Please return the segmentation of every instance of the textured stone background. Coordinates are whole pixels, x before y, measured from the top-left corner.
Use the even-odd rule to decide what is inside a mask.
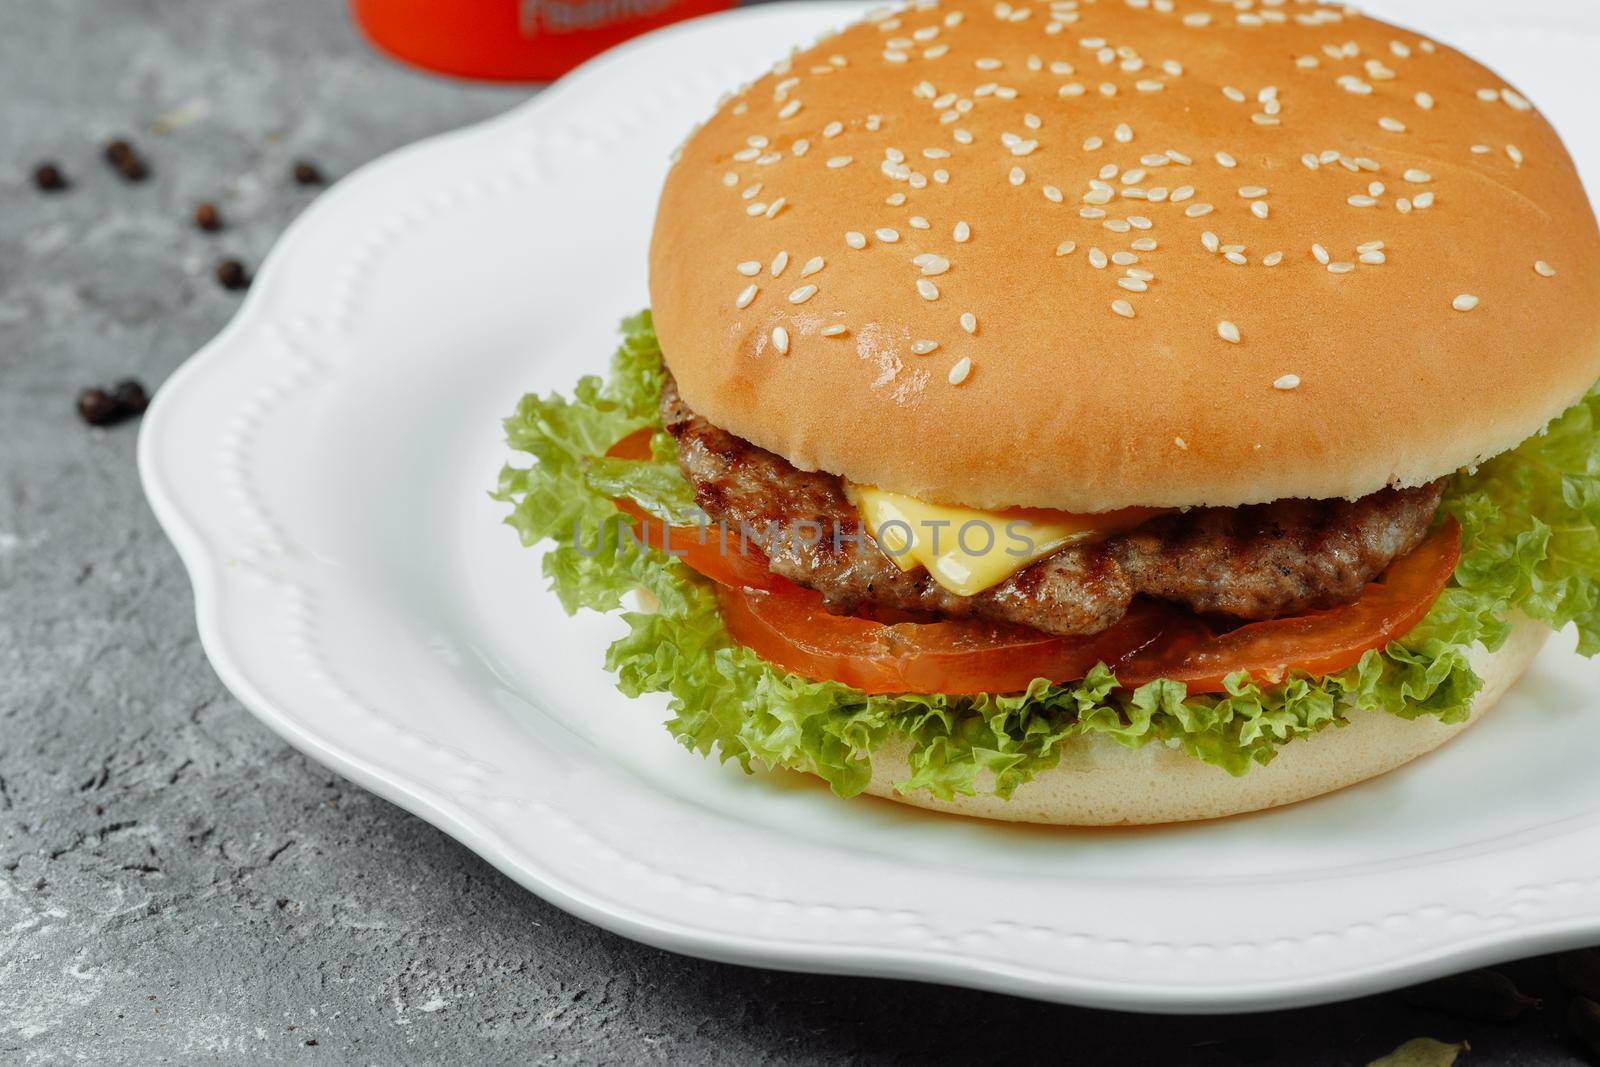
[[[76,388],[135,374],[153,388],[230,318],[239,302],[210,278],[223,254],[255,263],[313,194],[287,180],[289,161],[306,155],[335,176],[404,143],[494,114],[523,100],[527,90],[466,86],[401,70],[366,49],[334,0],[8,0],[0,5],[0,1063],[466,1062],[920,1062],[1049,1056],[1077,1062],[1360,1064],[1418,1034],[1473,1041],[1470,1063],[1568,1063],[1557,990],[1548,960],[1509,967],[1526,989],[1552,998],[1546,1011],[1513,1028],[1470,1023],[1410,1007],[1394,996],[1301,1012],[1237,1018],[1144,1018],[1078,1010],[931,986],[762,972],[686,959],[624,941],[544,905],[435,830],[300,757],[247,715],[214,678],[195,637],[188,580],[142,499],[134,468],[135,426],[90,431],[71,411]],[[98,146],[118,132],[136,137],[154,169],[146,184],[125,186],[98,161]],[[70,193],[46,198],[26,181],[32,162],[58,159],[76,183]],[[204,236],[187,222],[194,200],[216,198],[230,224],[226,233]],[[194,121],[160,137],[149,124],[176,107]]]

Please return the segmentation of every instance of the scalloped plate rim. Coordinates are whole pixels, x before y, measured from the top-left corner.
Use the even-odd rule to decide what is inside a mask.
[[[363,166],[314,203],[290,225],[264,261],[255,287],[225,329],[172,373],[147,412],[138,443],[138,467],[151,508],[179,553],[193,585],[199,641],[224,685],[277,735],[311,758],[443,830],[524,887],[573,914],[619,934],[666,949],[717,960],[809,972],[879,976],[938,982],[1120,1010],[1193,1012],[1250,1011],[1299,1006],[1355,996],[1506,958],[1508,949],[1531,952],[1562,948],[1600,935],[1600,915],[1483,932],[1398,965],[1376,969],[1362,965],[1249,987],[1236,984],[1215,994],[1200,994],[1191,985],[1162,986],[1145,981],[1076,980],[970,956],[921,948],[895,949],[802,943],[755,935],[733,936],[653,913],[590,887],[572,885],[531,856],[510,849],[483,819],[430,787],[396,779],[360,753],[335,745],[299,724],[259,689],[233,655],[222,616],[230,585],[215,547],[208,543],[157,452],[173,411],[260,328],[268,304],[263,292],[292,258],[300,243],[356,191],[399,176],[409,161],[555,109],[575,80],[596,75],[629,55],[716,20],[765,18],[772,9],[756,7],[681,23],[634,40],[600,57],[537,98],[483,122],[417,142]],[[820,3],[802,4],[837,19],[866,6]]]

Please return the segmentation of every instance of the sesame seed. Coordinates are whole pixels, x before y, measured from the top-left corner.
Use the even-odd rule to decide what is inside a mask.
[[[1365,265],[1380,265],[1386,263],[1386,255],[1381,251],[1369,251],[1360,253],[1359,258],[1359,262]]]
[[[1218,323],[1217,331],[1220,338],[1230,343],[1237,344],[1241,342],[1241,335],[1238,326],[1231,321],[1223,320]]]
[[[1490,146],[1481,144],[1476,144],[1470,147],[1473,154],[1489,154],[1492,150]]]
[[[836,136],[843,131],[843,126],[841,122],[835,121],[831,121],[824,127],[822,132],[824,137],[830,139]]]
[[[933,282],[925,278],[919,278],[916,283],[916,287],[919,294],[923,299],[931,301],[939,299],[939,289]]]
[[[1406,170],[1403,176],[1406,181],[1417,184],[1424,184],[1432,181],[1432,175],[1428,172],[1415,168]]]
[[[780,355],[787,355],[790,347],[790,341],[788,332],[783,326],[777,326],[771,332],[771,339],[774,346]]]
[[[1238,189],[1238,194],[1241,198],[1248,199],[1257,199],[1266,196],[1269,190],[1261,186],[1245,186]]]
[[[1432,95],[1426,92],[1417,92],[1414,97],[1414,101],[1418,107],[1424,110],[1430,110],[1434,105],[1434,99]]]
[[[740,274],[748,277],[758,275],[761,269],[761,264],[757,261],[752,260],[739,263],[736,268]]]
[[[1452,307],[1456,310],[1462,312],[1467,312],[1476,308],[1479,304],[1479,298],[1471,294],[1462,294],[1455,297],[1452,301]]]
[[[848,332],[848,327],[840,323],[836,323],[823,328],[820,332],[820,336],[825,337],[836,337],[844,335]]]
[[[1273,387],[1278,390],[1283,391],[1289,391],[1298,388],[1301,383],[1299,377],[1294,374],[1286,374],[1273,381]]]
[[[789,295],[788,300],[793,304],[801,304],[807,301],[818,291],[818,287],[814,284],[809,283],[793,290]]]
[[[962,313],[958,319],[963,330],[969,334],[976,334],[978,326],[978,320],[972,312],[968,311]]]
[[[1435,198],[1433,192],[1425,192],[1416,196],[1413,201],[1415,207],[1419,209],[1427,209],[1433,205]]]
[[[1202,233],[1201,240],[1203,245],[1208,252],[1214,253],[1218,252],[1220,245],[1220,240],[1214,232],[1207,230]]]
[[[1013,166],[1008,175],[1008,180],[1012,186],[1020,186],[1026,181],[1026,173],[1020,166]]]
[[[1316,242],[1311,249],[1313,255],[1321,264],[1326,265],[1330,262],[1330,255],[1322,244]]]
[[[1281,263],[1284,256],[1283,251],[1275,251],[1266,255],[1262,260],[1263,265],[1267,267],[1273,267]]]
[[[1134,277],[1124,277],[1117,280],[1117,284],[1126,290],[1133,292],[1144,292],[1148,289],[1148,285],[1144,280]]]
[[[1134,241],[1131,246],[1135,251],[1147,252],[1156,250],[1159,246],[1157,240],[1151,237],[1144,237]]]
[[[930,229],[930,224],[925,217],[918,215],[913,215],[908,218],[908,224],[912,227],[918,229]]]
[[[1092,267],[1096,269],[1104,269],[1108,263],[1108,258],[1104,252],[1097,247],[1091,247],[1088,254],[1088,259]]]
[[[1135,317],[1135,310],[1127,300],[1120,299],[1113,302],[1110,309],[1116,314],[1122,317],[1131,319]]]
[[[1395,205],[1398,212],[1402,214],[1408,214],[1414,209],[1410,199],[1402,197],[1397,200]]]
[[[1347,203],[1354,207],[1363,208],[1374,207],[1378,203],[1374,198],[1368,195],[1354,195],[1349,197]]]
[[[1131,252],[1125,251],[1118,251],[1111,256],[1111,262],[1119,266],[1130,266],[1139,262],[1138,256]]]
[[[781,250],[775,256],[771,263],[770,270],[771,276],[775,278],[781,275],[789,261],[789,256],[786,250]]]
[[[1188,450],[1188,445],[1182,436],[1174,436],[1173,441],[1174,445],[1181,450]]]
[[[830,169],[839,169],[849,165],[853,162],[853,157],[846,155],[832,157],[826,161],[826,166]]]
[[[1057,245],[1055,253],[1058,257],[1072,254],[1076,249],[1076,243],[1072,241],[1064,241]]]
[[[957,243],[964,243],[970,238],[971,232],[968,223],[964,221],[958,221],[953,228],[952,239]]]
[[[1061,203],[1063,199],[1063,195],[1061,191],[1058,187],[1051,185],[1045,185],[1043,188],[1043,195],[1049,200],[1056,203]]]
[[[859,250],[866,247],[867,241],[865,235],[857,231],[847,231],[845,234],[845,241],[847,245],[853,249]]]
[[[1514,164],[1520,167],[1524,161],[1524,156],[1522,152],[1516,145],[1508,144],[1506,147],[1507,156],[1512,160]]]
[[[939,343],[933,340],[924,339],[915,341],[911,344],[910,349],[913,354],[918,356],[930,354],[939,348]]]
[[[1170,197],[1172,203],[1182,203],[1187,201],[1194,196],[1195,190],[1193,186],[1183,185],[1173,190]]]
[[[805,263],[801,270],[800,275],[802,278],[811,276],[824,268],[827,263],[822,256],[814,256]]]
[[[1223,258],[1232,264],[1241,266],[1247,265],[1248,261],[1247,257],[1241,252],[1234,250],[1229,250],[1224,252]]]
[[[1212,205],[1208,203],[1197,203],[1189,206],[1185,211],[1186,217],[1195,218],[1203,217],[1209,214],[1214,210]]]
[[[1542,277],[1554,277],[1557,273],[1555,268],[1543,260],[1535,261],[1534,268]]]
[[[1216,162],[1226,168],[1233,168],[1237,166],[1237,160],[1231,155],[1225,152],[1218,151],[1215,156]]]
[[[874,236],[879,240],[885,243],[895,243],[900,239],[900,235],[897,230],[887,227],[882,227],[874,230]]]
[[[1348,274],[1355,270],[1355,264],[1348,261],[1338,261],[1327,264],[1327,268],[1329,272],[1337,275]]]
[[[1266,219],[1269,215],[1269,204],[1265,201],[1256,201],[1250,204],[1251,213],[1259,219]]]
[[[1120,143],[1130,143],[1134,138],[1134,134],[1132,129],[1128,124],[1124,123],[1118,125],[1115,129],[1113,134],[1116,141]]]
[[[963,356],[951,367],[947,379],[951,385],[956,386],[960,385],[968,379],[972,368],[971,358]]]
[[[1404,123],[1397,119],[1385,115],[1378,120],[1378,125],[1383,129],[1389,132],[1398,133],[1402,133],[1406,131],[1406,127]]]
[[[736,308],[743,310],[753,301],[759,290],[758,286],[754,284],[750,284],[741,291],[736,299]]]

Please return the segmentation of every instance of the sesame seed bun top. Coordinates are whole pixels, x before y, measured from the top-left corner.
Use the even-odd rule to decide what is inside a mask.
[[[930,499],[986,507],[1033,505],[1092,512],[1132,505],[1236,505],[1285,497],[1361,496],[1389,484],[1419,484],[1516,445],[1577,399],[1600,375],[1600,234],[1570,159],[1549,123],[1519,93],[1473,60],[1404,29],[1307,2],[1223,5],[1200,0],[1071,0],[1017,5],[944,0],[876,16],[789,58],[729,101],[687,142],[663,190],[650,257],[655,327],[686,402],[714,422],[796,463]]]

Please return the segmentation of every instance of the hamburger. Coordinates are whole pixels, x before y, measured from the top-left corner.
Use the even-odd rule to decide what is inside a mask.
[[[1282,805],[1368,779],[1435,749],[1483,715],[1523,671],[1551,631],[1575,623],[1581,653],[1600,651],[1600,235],[1572,162],[1551,126],[1521,93],[1472,59],[1418,34],[1321,3],[1071,0],[1023,4],[939,0],[888,10],[793,54],[727,98],[682,147],[664,184],[650,251],[650,310],[626,321],[609,378],[583,378],[571,398],[526,396],[506,424],[511,445],[533,459],[507,465],[497,490],[525,544],[552,541],[542,567],[567,610],[633,608],[605,659],[625,694],[668,693],[673,734],[690,749],[744,765],[815,773],[843,797],[867,793],[957,814],[1061,824],[1138,824],[1209,818]]]

